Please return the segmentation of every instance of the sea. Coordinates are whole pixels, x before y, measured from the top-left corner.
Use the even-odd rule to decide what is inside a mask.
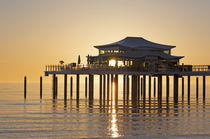
[[[115,99],[107,101],[100,102],[99,97],[99,89],[97,79],[94,83],[94,101],[90,105],[89,99],[85,97],[84,81],[83,83],[81,79],[80,94],[80,99],[76,100],[76,88],[74,82],[73,97],[70,99],[70,90],[68,85],[68,93],[66,102],[63,98],[63,85],[62,80],[58,86],[58,98],[53,100],[52,93],[52,83],[48,82],[48,83],[43,82],[43,96],[40,100],[40,90],[38,82],[32,82],[28,81],[27,86],[27,98],[24,100],[23,82],[15,83],[0,83],[0,138],[53,138],[144,138],[148,139],[153,138],[157,139],[168,138],[199,138],[210,138],[210,97],[208,94],[210,91],[210,87],[207,82],[206,93],[206,98],[203,100],[202,93],[202,84],[200,81],[199,90],[199,98],[195,99],[195,84],[192,82],[191,89],[191,97],[189,101],[187,98],[186,84],[184,98],[181,95],[181,86],[179,89],[179,96],[178,101],[175,102],[173,98],[173,86],[171,82],[170,87],[170,97],[168,101],[165,99],[164,94],[161,102],[152,93],[152,98],[148,100],[148,94],[144,102],[141,97],[139,102],[134,104],[131,100],[123,101],[122,92],[123,87],[119,84],[118,100],[116,104]],[[163,95],[165,92],[165,87],[163,83]]]

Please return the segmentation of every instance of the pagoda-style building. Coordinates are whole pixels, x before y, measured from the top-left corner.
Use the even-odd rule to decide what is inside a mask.
[[[117,42],[109,44],[103,45],[93,46],[99,50],[99,55],[97,56],[88,56],[88,64],[98,65],[109,66],[126,68],[132,70],[132,69],[136,71],[149,71],[153,72],[160,71],[174,71],[179,64],[179,60],[184,57],[182,56],[172,56],[171,53],[171,49],[176,47],[177,46],[165,45],[151,42],[140,37],[126,37],[126,38]]]

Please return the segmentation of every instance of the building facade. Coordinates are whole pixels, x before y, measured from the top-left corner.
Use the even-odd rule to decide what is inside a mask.
[[[156,43],[151,42],[140,37],[126,37],[126,38],[117,42],[105,45],[93,46],[99,50],[99,54],[96,56],[87,56],[87,60],[88,64],[99,65],[116,67],[121,68],[126,68],[131,70],[140,71],[155,71],[153,72],[162,71],[174,71],[179,64],[179,60],[184,57],[182,56],[175,56],[171,55],[171,49],[176,47],[174,46],[168,45],[164,45]]]

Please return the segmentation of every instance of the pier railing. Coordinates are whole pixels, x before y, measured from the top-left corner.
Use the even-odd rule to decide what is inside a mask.
[[[68,71],[83,71],[87,70],[104,71],[138,71],[147,72],[146,68],[144,69],[140,69],[133,67],[123,66],[125,67],[115,67],[103,65],[90,64],[86,65],[83,64],[74,66],[70,65],[46,65],[45,71],[50,72]],[[157,72],[175,71],[183,72],[190,71],[197,72],[206,71],[210,71],[210,65],[180,65],[175,67],[173,68],[175,69],[162,69],[160,68],[155,71],[159,71]]]

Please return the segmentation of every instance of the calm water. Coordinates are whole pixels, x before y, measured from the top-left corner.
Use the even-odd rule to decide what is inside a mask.
[[[93,106],[89,106],[89,102],[81,94],[81,99],[78,103],[73,97],[73,100],[68,99],[66,103],[64,103],[62,85],[60,85],[59,96],[58,100],[53,101],[51,95],[51,84],[44,84],[43,97],[41,102],[39,98],[39,84],[33,83],[28,83],[28,97],[25,102],[23,98],[23,83],[0,83],[0,138],[110,138],[108,137],[144,138],[210,138],[210,101],[207,97],[205,104],[201,98],[197,101],[193,97],[190,102],[184,101],[180,98],[178,103],[174,104],[172,97],[168,103],[163,99],[162,103],[158,103],[157,99],[152,99],[150,104],[147,100],[144,104],[141,100],[139,105],[135,106],[130,102],[124,104],[122,100],[119,100],[118,105],[99,105],[99,101],[97,98],[97,91],[95,91],[96,98],[94,101]],[[81,93],[84,94],[83,88]],[[122,98],[120,94],[119,98]]]

